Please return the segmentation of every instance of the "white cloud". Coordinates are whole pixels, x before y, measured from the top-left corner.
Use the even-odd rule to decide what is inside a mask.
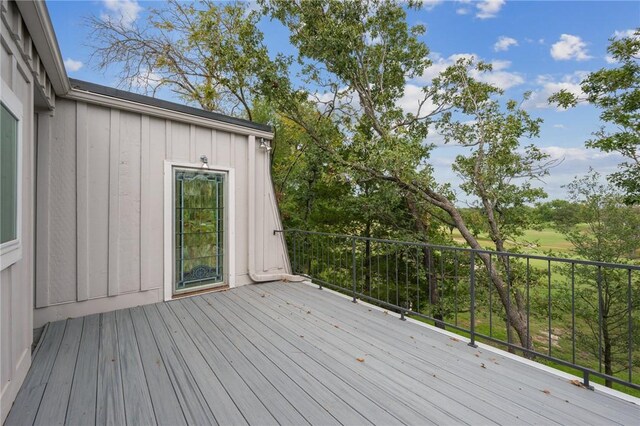
[[[515,39],[510,37],[504,36],[500,36],[494,45],[494,51],[498,52],[499,51],[506,51],[512,46],[518,46],[518,41]]]
[[[635,37],[635,29],[629,29],[627,30],[622,30],[620,31],[616,30],[613,35],[615,37],[618,39],[623,38],[628,38]]]
[[[495,60],[490,62],[493,68],[491,72],[480,73],[474,70],[471,72],[471,76],[483,82],[492,84],[506,91],[511,88],[524,83],[524,79],[521,74],[507,71],[511,65],[511,61],[501,60]],[[477,54],[461,53],[452,55],[447,58],[443,58],[437,55],[433,55],[433,65],[427,69],[425,73],[422,75],[420,80],[428,82],[437,76],[448,67],[452,65],[459,59],[471,59],[476,62],[480,60]]]
[[[554,80],[551,76],[543,75],[537,77],[536,82],[539,88],[533,91],[530,98],[523,103],[523,107],[529,109],[537,108],[541,109],[556,108],[554,105],[548,103],[548,98],[563,89],[577,96],[584,96],[579,83],[586,77],[587,73],[583,71],[578,71],[564,76],[559,80]],[[563,110],[561,107],[556,109]]]
[[[127,27],[131,26],[137,19],[139,14],[143,9],[138,3],[137,0],[102,0],[107,12],[101,15],[102,20],[115,22]]]
[[[442,3],[444,1],[442,0],[424,0],[423,3],[425,9],[430,10],[431,10],[436,6]]]
[[[607,63],[610,64],[615,64],[619,62],[614,58],[614,57],[610,55],[606,55],[604,58]]]
[[[478,10],[476,17],[483,19],[494,18],[505,4],[505,0],[483,0],[476,3],[476,7]]]
[[[574,59],[580,61],[587,60],[593,57],[588,55],[587,44],[578,36],[567,34],[561,34],[559,41],[553,44],[550,50],[551,57],[556,60],[569,60]]]
[[[140,75],[137,76],[131,79],[130,83],[132,87],[143,89],[152,89],[156,87],[162,82],[162,76],[149,70],[141,70]]]
[[[555,124],[554,123],[553,128],[563,129],[567,128],[562,124]]]
[[[65,67],[68,72],[74,72],[79,70],[84,66],[83,62],[71,59],[72,58],[67,58],[64,62]]]
[[[470,9],[466,8],[462,7],[464,8],[460,8],[456,9],[456,13],[459,15],[466,15],[470,13]]]

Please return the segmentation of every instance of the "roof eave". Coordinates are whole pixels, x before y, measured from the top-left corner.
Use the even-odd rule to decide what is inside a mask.
[[[71,88],[60,50],[47,7],[44,1],[18,1],[16,4],[29,31],[31,38],[40,57],[56,95],[63,96],[67,94]]]

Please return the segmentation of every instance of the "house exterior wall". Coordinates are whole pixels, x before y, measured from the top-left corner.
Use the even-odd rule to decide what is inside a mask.
[[[36,111],[34,97],[37,93],[38,103],[46,109],[42,114],[47,115],[51,113],[45,108],[53,106],[54,95],[47,75],[15,2],[0,0],[0,73],[3,91],[0,95],[6,101],[9,96],[18,100],[22,107],[21,134],[19,141],[22,149],[21,168],[19,172],[19,197],[21,204],[19,225],[20,254],[14,263],[4,264],[0,268],[0,423],[3,422],[30,366],[33,322],[33,301],[35,250],[35,212],[36,208],[35,191],[35,123],[39,115]]]
[[[248,234],[248,184],[256,187],[256,244],[252,249],[254,268],[257,273],[287,273],[288,265],[282,235],[273,235],[273,230],[280,227],[275,198],[269,175],[269,157],[256,143],[249,145],[249,135],[219,129],[214,121],[207,127],[200,118],[196,124],[147,113],[121,109],[84,95],[81,100],[57,98],[55,117],[41,117],[38,127],[38,160],[37,275],[35,289],[35,326],[58,319],[161,301],[164,296],[164,271],[165,267],[164,224],[165,164],[170,162],[200,165],[200,155],[207,155],[211,169],[218,167],[234,169],[235,221],[234,256],[235,275],[235,285],[250,284]],[[256,170],[248,169],[249,148],[256,152]]]

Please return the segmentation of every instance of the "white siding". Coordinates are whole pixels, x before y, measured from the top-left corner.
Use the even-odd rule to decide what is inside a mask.
[[[43,175],[41,191],[45,205],[39,205],[38,222],[48,235],[39,235],[38,261],[50,271],[46,279],[38,279],[36,286],[37,309],[35,313],[36,325],[52,320],[158,301],[163,298],[164,258],[164,161],[200,163],[200,155],[207,155],[210,165],[234,169],[236,178],[235,191],[236,202],[235,277],[236,285],[248,284],[248,184],[256,185],[256,244],[254,261],[256,272],[287,273],[286,258],[281,237],[272,233],[279,225],[273,190],[269,182],[269,161],[265,152],[256,146],[256,171],[248,170],[248,137],[206,127],[129,112],[73,100],[57,98],[56,116],[42,118],[49,123],[50,133],[43,132],[39,140],[39,150],[51,160],[39,164],[38,174]],[[55,240],[56,250],[50,250]]]
[[[21,182],[22,217],[21,238],[22,255],[19,261],[0,271],[0,424],[4,420],[30,365],[33,321],[34,252],[35,210],[35,177],[34,116],[34,81],[31,56],[38,57],[34,53],[22,19],[14,3],[1,0],[0,5],[0,75],[3,82],[22,104],[22,174],[19,178]],[[42,70],[38,77],[47,85],[48,81]],[[27,48],[30,56],[26,56]]]

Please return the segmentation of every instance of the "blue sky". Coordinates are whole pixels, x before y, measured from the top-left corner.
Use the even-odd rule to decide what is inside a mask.
[[[532,91],[533,95],[524,105],[532,115],[544,119],[540,138],[532,141],[554,157],[564,159],[561,165],[552,170],[544,185],[551,198],[561,198],[566,194],[561,185],[568,183],[574,176],[586,173],[590,166],[604,174],[613,172],[621,159],[615,155],[608,155],[584,148],[584,141],[599,128],[598,111],[588,105],[565,111],[560,111],[546,104],[546,97],[562,88],[579,93],[579,81],[587,72],[615,65],[605,56],[609,37],[624,34],[640,26],[640,1],[512,1],[494,0],[472,1],[449,1],[427,0],[422,10],[409,13],[410,24],[424,24],[427,29],[424,40],[430,48],[434,67],[428,74],[408,86],[403,104],[409,110],[414,103],[411,88],[427,82],[432,73],[443,68],[459,55],[471,55],[494,64],[494,71],[489,77],[491,82],[505,89],[507,97],[520,99],[525,91]],[[105,73],[95,70],[91,60],[90,35],[84,21],[89,15],[124,17],[132,21],[144,18],[148,8],[161,6],[161,2],[103,0],[83,1],[47,0],[48,6],[68,72],[71,77],[111,86],[117,86],[117,64]],[[271,52],[292,53],[286,33],[280,25],[265,20],[260,24]],[[442,182],[457,182],[449,167],[459,148],[438,147],[432,157],[438,180]],[[171,99],[171,93],[164,91],[159,96]],[[432,135],[433,141],[438,142],[438,135]]]

